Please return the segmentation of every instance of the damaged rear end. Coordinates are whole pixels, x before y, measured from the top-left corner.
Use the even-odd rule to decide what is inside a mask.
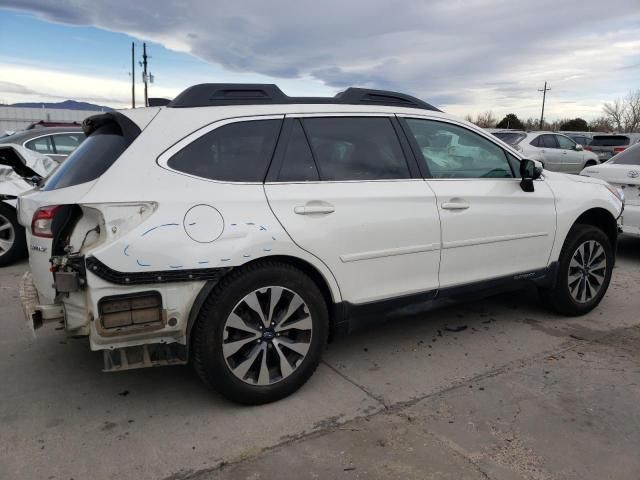
[[[156,202],[84,202],[85,198],[103,173],[126,151],[153,117],[147,113],[142,126],[123,114],[115,112],[91,117],[83,125],[87,139],[46,182],[42,188],[22,195],[19,201],[19,220],[26,229],[31,271],[23,277],[20,290],[22,303],[30,326],[34,332],[46,322],[62,322],[68,336],[89,336],[92,350],[104,350],[105,370],[109,371],[163,364],[185,363],[184,329],[178,328],[179,313],[172,312],[166,305],[167,291],[142,284],[136,285],[135,279],[107,279],[94,254],[107,246],[116,245],[153,215],[157,209]]]

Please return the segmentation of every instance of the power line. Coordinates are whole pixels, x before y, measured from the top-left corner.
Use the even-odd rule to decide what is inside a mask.
[[[547,83],[545,80],[544,88],[537,91],[542,92],[543,92],[542,109],[540,121],[540,130],[542,130],[543,129],[544,113],[546,94],[547,91],[551,90],[551,88],[547,88]]]
[[[132,69],[131,73],[132,83],[132,108],[136,109],[135,108],[135,44],[136,43],[132,42],[131,47],[131,61]]]

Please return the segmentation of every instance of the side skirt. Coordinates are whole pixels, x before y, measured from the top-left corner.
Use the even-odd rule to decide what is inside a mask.
[[[342,302],[335,305],[334,315],[336,335],[343,335],[375,325],[399,318],[421,314],[439,308],[463,302],[476,300],[500,293],[521,289],[533,284],[539,287],[548,288],[554,288],[558,266],[558,262],[554,262],[546,268],[464,285],[429,291],[362,304],[355,304],[348,302]]]

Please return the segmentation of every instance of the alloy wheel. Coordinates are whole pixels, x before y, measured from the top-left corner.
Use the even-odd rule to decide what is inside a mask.
[[[308,353],[311,343],[313,324],[308,306],[298,294],[287,288],[276,286],[268,286],[249,293],[235,306],[225,323],[223,330],[222,352],[226,363],[230,370],[237,378],[250,385],[267,386],[278,382],[290,376],[300,365]]]
[[[604,247],[597,240],[588,240],[579,245],[572,256],[569,264],[568,281],[569,292],[574,300],[579,303],[586,303],[592,300],[600,291],[605,281],[607,265],[607,260]]]
[[[0,256],[4,255],[11,250],[15,242],[15,230],[13,225],[7,217],[1,214],[0,215]]]

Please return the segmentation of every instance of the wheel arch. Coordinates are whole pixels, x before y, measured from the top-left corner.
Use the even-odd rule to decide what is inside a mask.
[[[266,261],[274,261],[290,265],[299,269],[309,276],[316,284],[321,291],[326,302],[329,313],[329,342],[333,339],[343,320],[342,312],[340,307],[342,303],[334,296],[329,282],[318,268],[306,260],[291,256],[285,255],[270,255],[272,256],[263,257],[249,261],[240,266],[233,268],[233,271],[249,268],[256,264]],[[191,333],[204,303],[215,287],[224,277],[224,275],[215,281],[207,281],[198,293],[191,307],[188,319],[186,334],[187,345],[190,347],[191,343]]]
[[[605,233],[609,240],[614,251],[616,247],[618,231],[617,222],[614,216],[607,209],[596,207],[583,212],[573,223],[572,228],[576,225],[590,225],[600,229]]]

